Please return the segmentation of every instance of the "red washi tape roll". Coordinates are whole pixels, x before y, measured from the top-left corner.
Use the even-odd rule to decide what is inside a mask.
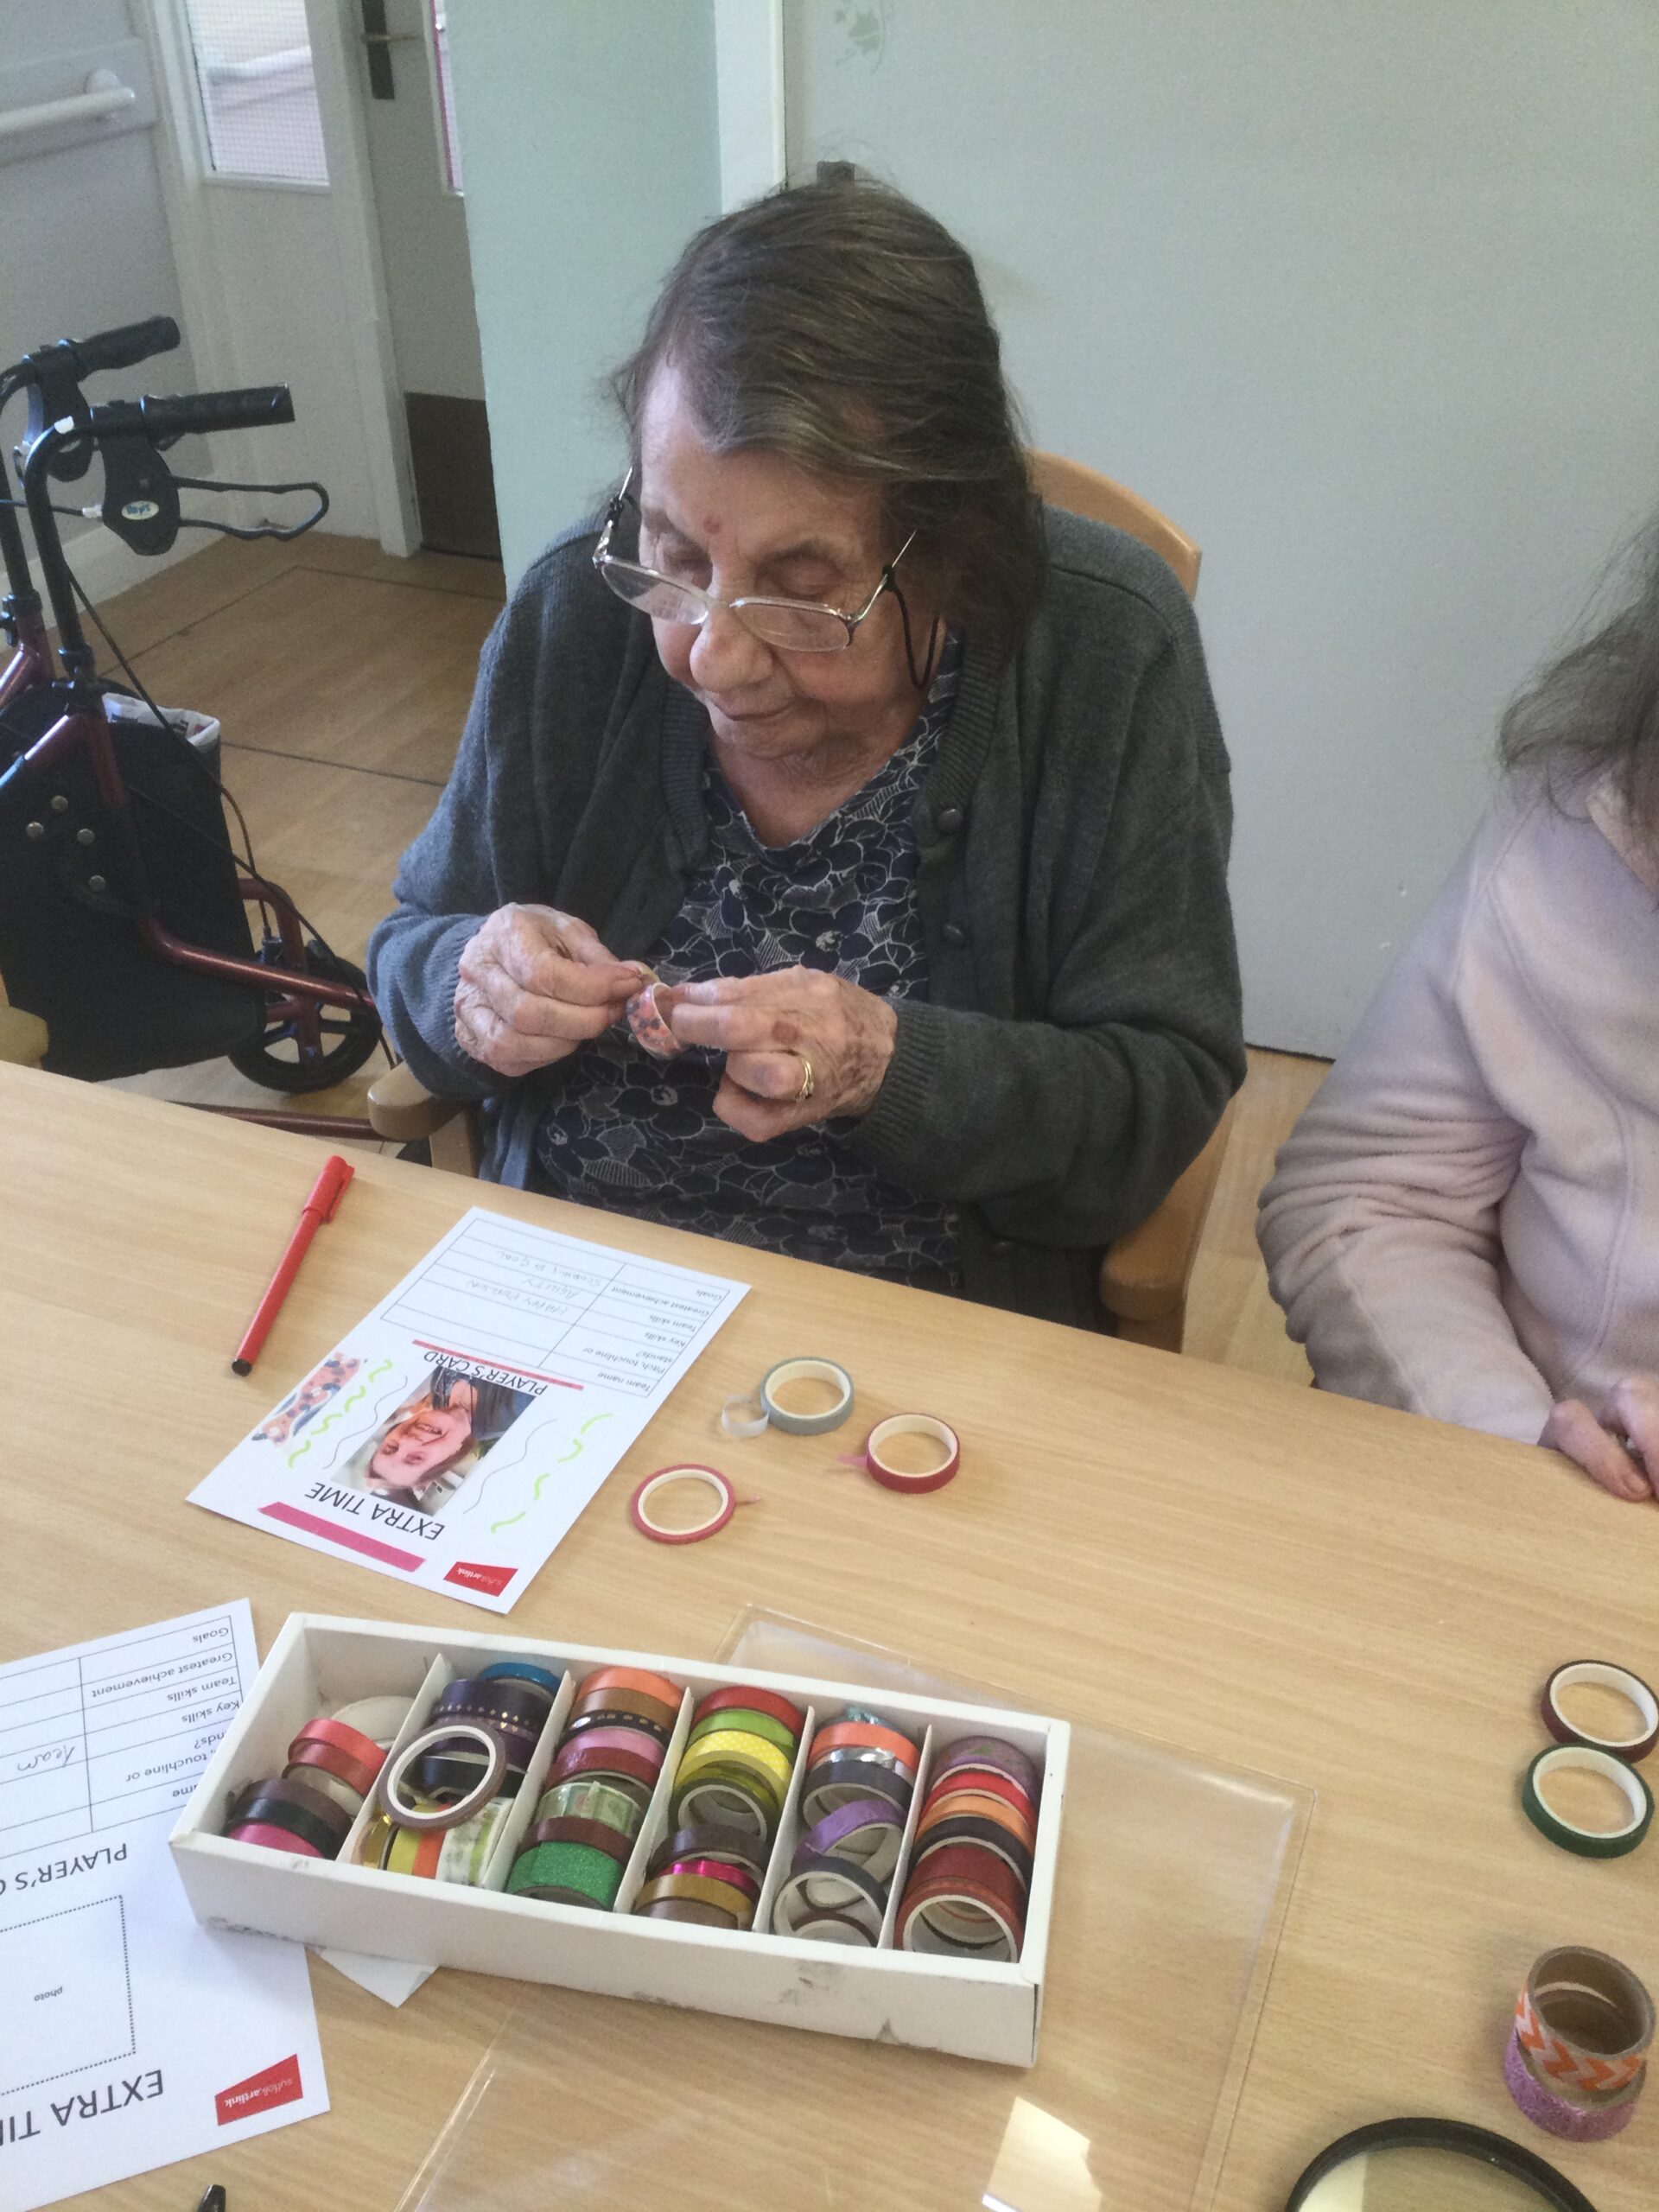
[[[865,1469],[878,1484],[896,1492],[923,1493],[940,1489],[954,1478],[959,1469],[961,1454],[959,1439],[948,1424],[932,1415],[901,1413],[878,1422],[867,1436],[863,1448]],[[942,1463],[919,1473],[907,1471],[893,1462],[890,1447],[904,1436],[922,1436],[935,1441],[944,1455]]]
[[[630,1515],[639,1531],[657,1542],[683,1544],[705,1540],[724,1527],[732,1517],[736,1502],[731,1484],[718,1470],[699,1464],[686,1464],[662,1469],[644,1479],[636,1489],[630,1502]],[[690,1529],[671,1529],[651,1516],[650,1505],[657,1492],[672,1484],[683,1481],[697,1482],[713,1491],[715,1501],[706,1519]]]
[[[1547,1730],[1557,1742],[1601,1750],[1634,1764],[1646,1759],[1659,1744],[1659,1700],[1647,1683],[1631,1671],[1609,1662],[1586,1660],[1566,1663],[1554,1671],[1541,1691],[1541,1714]],[[1633,1708],[1638,1722],[1636,1729],[1617,1735],[1576,1726],[1560,1708],[1560,1693],[1581,1686],[1613,1691]]]

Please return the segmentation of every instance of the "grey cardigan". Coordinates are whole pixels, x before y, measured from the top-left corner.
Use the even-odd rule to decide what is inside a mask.
[[[915,810],[930,997],[899,1007],[896,1048],[878,1098],[848,1141],[893,1182],[959,1206],[964,1287],[976,1299],[1063,1321],[1091,1325],[1100,1248],[1149,1214],[1202,1145],[1243,1074],[1238,977],[1224,874],[1231,818],[1228,768],[1191,606],[1166,566],[1122,532],[1049,510],[1049,572],[1043,601],[1014,658],[998,664],[968,639],[959,690],[938,760]],[[369,980],[392,1039],[429,1090],[486,1103],[486,1176],[512,1185],[529,1180],[536,1125],[560,1080],[557,1067],[507,1084],[459,1049],[451,1019],[460,952],[485,915],[508,902],[548,903],[583,917],[619,957],[643,957],[674,915],[709,836],[700,794],[706,717],[658,662],[649,626],[610,594],[591,569],[594,525],[558,539],[527,572],[488,639],[456,766],[428,826],[404,855],[394,889],[399,904],[371,939]]]

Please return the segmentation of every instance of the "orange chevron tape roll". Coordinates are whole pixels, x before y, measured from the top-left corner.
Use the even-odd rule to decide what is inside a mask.
[[[1617,2092],[1637,2078],[1655,2031],[1654,2005],[1646,1988],[1630,1970],[1611,1956],[1583,1947],[1562,1947],[1543,1954],[1534,1964],[1516,2004],[1516,2034],[1540,2078],[1569,2090],[1599,2095]]]

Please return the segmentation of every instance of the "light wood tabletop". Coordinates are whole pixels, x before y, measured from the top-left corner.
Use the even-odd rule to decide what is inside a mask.
[[[1276,2212],[1304,2163],[1348,2127],[1402,2113],[1454,2115],[1524,2139],[1573,2177],[1600,2212],[1651,2212],[1659,2164],[1659,2091],[1618,2141],[1584,2149],[1551,2143],[1516,2113],[1499,2075],[1509,2011],[1533,1956],[1563,1942],[1608,1949],[1659,1986],[1659,1841],[1611,1863],[1562,1853],[1524,1821],[1517,1779],[1543,1741],[1536,1694],[1557,1663],[1596,1656],[1659,1675],[1659,1517],[1598,1492],[1554,1457],[1236,1372],[365,1157],[337,1221],[317,1239],[251,1382],[232,1377],[228,1357],[316,1170],[315,1144],[12,1067],[0,1067],[0,1324],[8,1372],[0,1430],[5,1502],[0,1661],[248,1596],[263,1653],[290,1610],[375,1617],[709,1657],[752,1604],[907,1654],[940,1676],[993,1686],[1015,1704],[1305,1785],[1317,1796],[1213,2201],[1224,2212]],[[751,1293],[504,1622],[214,1516],[184,1502],[194,1484],[474,1202],[749,1281]],[[617,2109],[611,2180],[569,2173],[524,2203],[957,2206],[980,2202],[1013,2101],[1045,2105],[1043,2056],[1033,2075],[608,1999],[535,1992],[569,2031],[538,2126],[550,2158],[566,2114]],[[210,2178],[226,2183],[232,2212],[392,2212],[524,1989],[445,1971],[397,2011],[313,1962],[331,2113],[103,2194],[146,2212],[186,2212]],[[897,1497],[778,1434],[739,1446],[745,1488],[763,1500],[706,1544],[655,1547],[632,1529],[624,1501],[643,1471],[716,1453],[715,1412],[791,1352],[834,1356],[856,1376],[861,1416],[916,1408],[943,1414],[963,1436],[963,1473],[932,1497]],[[1142,2024],[1158,2058],[1143,2127],[1093,2136],[1070,2178],[1029,2205],[1175,2212],[1156,2175],[1157,2100],[1183,2096],[1178,2007]],[[810,2104],[881,2158],[789,2184],[746,2151],[772,2099]],[[1063,1886],[1049,1953],[1054,1998],[1081,2018],[1115,2002],[1066,1937]],[[704,2133],[653,2126],[652,2083],[677,2063],[711,2086]],[[1086,1818],[1069,1805],[1060,1862],[1089,1853]]]

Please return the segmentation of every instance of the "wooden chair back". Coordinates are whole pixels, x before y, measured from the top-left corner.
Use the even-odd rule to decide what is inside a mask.
[[[1157,508],[1128,488],[1082,464],[1033,448],[1027,454],[1033,486],[1046,503],[1090,519],[1104,522],[1127,532],[1160,555],[1177,576],[1190,598],[1196,594],[1201,557],[1200,547]]]

